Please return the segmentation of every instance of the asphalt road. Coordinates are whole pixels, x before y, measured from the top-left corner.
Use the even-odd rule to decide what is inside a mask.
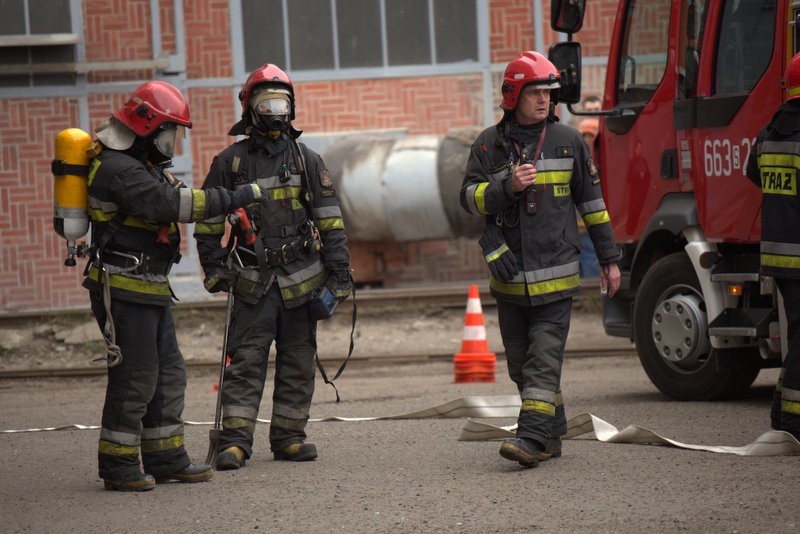
[[[659,446],[600,443],[590,434],[564,443],[564,456],[527,470],[498,456],[499,442],[458,442],[464,419],[405,420],[309,423],[309,435],[321,453],[318,461],[298,464],[272,461],[266,438],[266,424],[259,427],[254,458],[242,470],[216,473],[212,482],[190,485],[170,483],[141,494],[106,492],[96,474],[97,430],[0,433],[0,529],[4,532],[428,532],[799,532],[800,526],[798,499],[800,456],[743,457]],[[588,411],[621,428],[633,423],[682,442],[709,445],[745,445],[768,429],[769,399],[778,370],[764,371],[747,397],[738,401],[678,403],[662,397],[648,381],[635,357],[570,358],[565,365],[563,388],[569,417]],[[365,417],[407,413],[468,396],[508,395],[515,392],[500,360],[495,383],[454,384],[451,363],[350,367],[338,382],[342,402],[336,403],[332,388],[319,382],[312,417]],[[0,430],[98,424],[106,379],[0,380]],[[185,414],[186,421],[208,422],[213,419],[216,373],[194,372],[190,375]],[[187,449],[197,461],[205,458],[209,425],[187,426]],[[513,418],[483,420],[497,425],[513,423]],[[269,390],[260,417],[269,417]]]

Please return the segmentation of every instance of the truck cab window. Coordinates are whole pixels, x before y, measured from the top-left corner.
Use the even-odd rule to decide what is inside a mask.
[[[643,104],[649,101],[655,92],[665,73],[668,55],[670,0],[631,0],[628,5],[624,27],[624,36],[618,61],[617,98],[619,104]]]
[[[792,34],[793,38],[792,45],[793,55],[800,52],[800,6],[793,6],[792,16],[790,24],[790,28],[792,28]]]
[[[722,19],[720,23],[716,63],[715,94],[745,93],[751,91],[767,68],[772,56],[776,14],[776,0],[730,0],[725,3]],[[757,39],[748,38],[756,35],[761,37]]]
[[[678,81],[679,85],[678,98],[687,98],[696,96],[696,90],[698,71],[700,60],[700,51],[702,47],[703,29],[705,25],[706,0],[682,0],[681,5],[681,18],[678,60]]]

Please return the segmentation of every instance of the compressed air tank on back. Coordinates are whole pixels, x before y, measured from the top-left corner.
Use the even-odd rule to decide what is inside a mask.
[[[64,265],[71,266],[76,265],[75,256],[78,252],[76,241],[87,234],[89,227],[87,182],[89,158],[88,152],[92,145],[91,135],[78,128],[70,128],[61,131],[56,137],[55,146],[55,158],[52,163],[52,170],[54,177],[54,214],[53,219],[54,229],[58,235],[67,240],[67,255]]]

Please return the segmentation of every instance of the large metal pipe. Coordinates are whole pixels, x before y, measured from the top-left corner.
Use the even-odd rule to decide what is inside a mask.
[[[349,239],[356,241],[399,241],[403,242],[478,236],[483,225],[482,218],[469,215],[460,207],[458,194],[463,180],[470,145],[480,130],[475,128],[456,131],[446,136],[425,135],[394,137],[364,136],[349,136],[331,145],[324,153],[324,160],[335,181]]]

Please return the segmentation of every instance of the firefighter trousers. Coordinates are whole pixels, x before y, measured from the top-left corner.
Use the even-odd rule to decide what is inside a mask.
[[[499,326],[506,354],[509,375],[518,387],[521,399],[521,407],[518,420],[517,437],[535,440],[543,448],[548,448],[550,442],[566,433],[567,424],[560,386],[564,349],[569,329],[572,298],[532,307],[498,301]]]
[[[774,429],[787,431],[793,434],[796,438],[800,439],[800,280],[799,279],[775,279],[783,298],[788,326],[788,352],[783,364],[772,402],[771,415],[771,425]]]
[[[182,417],[186,384],[185,362],[178,346],[175,329],[170,307],[161,305],[149,305],[112,299],[111,308],[117,343],[121,350],[122,363],[108,369],[108,380],[104,405],[98,452],[99,476],[104,479],[123,480],[140,474],[139,453],[145,472],[157,477],[179,471],[191,463],[184,446],[184,427]],[[92,311],[102,332],[105,326],[106,312],[101,293],[91,292],[90,297]]]
[[[244,450],[247,458],[251,456],[256,422],[267,376],[268,360],[271,344],[275,342],[276,350],[272,412],[269,439],[273,452],[292,444],[306,441],[305,431],[315,386],[316,322],[310,319],[307,305],[288,309],[283,303],[278,285],[274,284],[256,304],[248,304],[239,299],[235,300],[229,336],[228,354],[231,362],[225,368],[222,390],[223,414],[220,451],[235,445]]]

